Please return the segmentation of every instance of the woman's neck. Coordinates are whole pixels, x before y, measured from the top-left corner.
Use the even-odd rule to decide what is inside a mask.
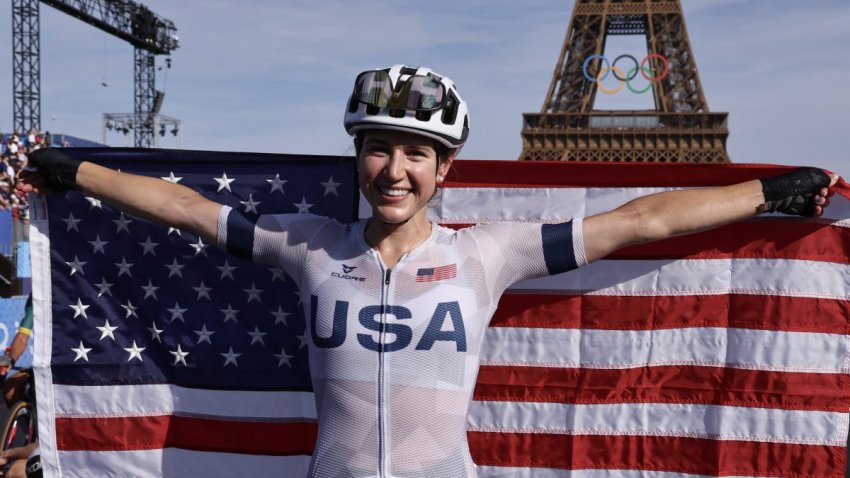
[[[389,268],[394,267],[401,257],[425,241],[431,235],[431,223],[427,218],[426,214],[417,214],[406,222],[399,224],[387,224],[372,216],[368,221],[364,233],[366,243],[379,253],[384,264]]]

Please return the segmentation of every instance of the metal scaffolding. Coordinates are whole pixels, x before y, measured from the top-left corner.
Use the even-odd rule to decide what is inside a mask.
[[[46,4],[126,41],[134,46],[134,107],[135,123],[139,126],[134,130],[136,147],[153,147],[155,109],[157,96],[155,88],[155,55],[167,55],[178,47],[176,28],[172,22],[156,15],[145,6],[130,0],[40,0]],[[13,0],[14,93],[15,97],[14,120],[15,128],[23,132],[32,128],[40,129],[39,11],[39,0],[17,0]]]
[[[40,130],[40,47],[39,24],[39,0],[12,0],[12,11],[13,61],[12,69],[13,79],[13,126],[15,130],[25,135],[29,130],[34,129]]]

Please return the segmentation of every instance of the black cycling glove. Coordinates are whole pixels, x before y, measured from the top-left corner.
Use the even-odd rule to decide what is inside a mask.
[[[76,183],[76,178],[77,172],[82,161],[65,154],[53,148],[41,148],[29,154],[28,157],[29,163],[37,168],[39,173],[44,179],[47,186],[53,191],[58,192],[79,189]]]
[[[830,176],[820,169],[811,167],[796,168],[788,173],[782,175],[769,177],[760,179],[762,185],[765,202],[761,208],[762,212],[778,212],[786,214],[805,216],[814,216],[816,203],[812,200],[822,188],[828,187],[831,181]]]

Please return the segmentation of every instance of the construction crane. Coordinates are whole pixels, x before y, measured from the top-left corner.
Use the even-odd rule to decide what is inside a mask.
[[[162,103],[163,95],[155,90],[155,55],[168,55],[178,47],[177,31],[173,22],[158,16],[145,6],[131,0],[12,0],[13,38],[13,104],[14,128],[24,134],[31,129],[40,129],[40,66],[39,3],[46,4],[126,41],[134,46],[134,146],[139,147],[152,147],[154,138],[154,120]]]

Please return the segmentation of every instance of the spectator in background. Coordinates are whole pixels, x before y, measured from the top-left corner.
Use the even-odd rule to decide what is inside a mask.
[[[24,353],[29,343],[30,338],[32,334],[33,322],[32,293],[27,300],[25,307],[24,316],[21,320],[17,332],[0,363],[0,369],[3,363],[10,363],[9,367],[13,367],[17,361]],[[29,375],[24,372],[20,372],[8,378],[5,382],[3,389],[3,398],[8,406],[23,398],[24,388]]]

